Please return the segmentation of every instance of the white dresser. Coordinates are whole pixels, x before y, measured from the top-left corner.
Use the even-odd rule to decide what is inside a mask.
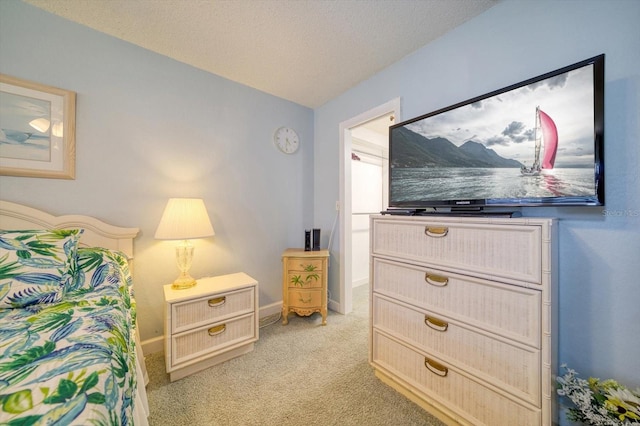
[[[166,370],[172,381],[176,380],[232,358],[252,351],[259,336],[258,299],[257,281],[245,273],[237,273],[226,275],[199,279],[196,286],[185,290],[177,290],[168,285],[164,285],[165,309],[165,352]]]
[[[448,423],[479,425],[551,425],[556,420],[554,374],[555,370],[556,334],[555,294],[557,290],[556,273],[557,222],[551,219],[523,218],[505,218],[371,216],[371,258],[370,361],[379,378]]]

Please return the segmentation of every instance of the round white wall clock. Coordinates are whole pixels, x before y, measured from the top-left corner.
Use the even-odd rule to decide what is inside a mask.
[[[286,127],[280,127],[275,131],[274,136],[274,143],[279,150],[284,153],[289,154],[293,154],[298,150],[299,146],[299,138],[297,134],[293,129]]]

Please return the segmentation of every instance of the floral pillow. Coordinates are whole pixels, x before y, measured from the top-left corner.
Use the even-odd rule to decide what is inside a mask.
[[[83,230],[72,229],[70,230],[36,230],[0,231],[0,308],[19,308],[42,303],[54,303],[60,301],[64,294],[64,289],[73,282],[73,274],[76,269],[78,241]]]
[[[98,247],[79,247],[77,251],[77,272],[73,281],[66,289],[68,295],[98,290],[104,287],[110,286],[117,289],[124,285],[127,290],[132,284],[132,279],[127,258],[123,253],[116,251]]]

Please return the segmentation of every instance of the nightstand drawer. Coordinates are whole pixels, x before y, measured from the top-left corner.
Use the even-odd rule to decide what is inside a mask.
[[[288,294],[289,300],[289,306],[294,307],[299,307],[303,308],[310,307],[321,307],[322,297],[321,291],[315,290],[289,290]]]
[[[297,273],[288,273],[288,288],[294,289],[297,288],[323,288],[323,278],[321,273],[295,272]]]
[[[215,322],[223,320],[230,317],[249,312],[254,311],[254,294],[255,288],[254,286],[236,291],[215,294],[183,302],[171,304],[172,318],[171,324],[172,334],[178,333]]]
[[[288,258],[286,262],[286,266],[289,271],[308,271],[322,272],[323,260],[318,258]],[[313,253],[312,251],[308,253]]]
[[[189,331],[172,336],[172,364],[175,366],[193,359],[198,358],[206,354],[215,352],[226,348],[233,345],[249,341],[253,341],[257,339],[255,327],[255,315],[253,312],[246,315],[234,318],[221,322],[217,322]]]

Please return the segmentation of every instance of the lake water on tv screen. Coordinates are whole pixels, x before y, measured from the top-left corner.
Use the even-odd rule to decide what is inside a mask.
[[[572,196],[593,196],[595,191],[594,172],[592,168],[558,168],[551,171],[544,171],[538,176],[523,176],[518,168],[392,168],[391,190],[394,201],[470,199],[541,197]]]

